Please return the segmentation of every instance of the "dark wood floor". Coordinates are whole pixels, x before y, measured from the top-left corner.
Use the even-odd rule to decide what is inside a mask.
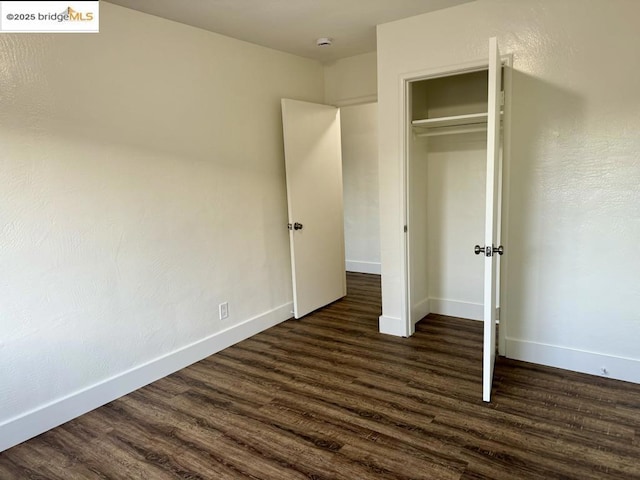
[[[0,479],[166,479],[233,479],[237,478],[286,479],[627,479],[640,478],[640,386],[500,358],[496,364],[493,403],[481,402],[481,323],[433,315],[419,323],[415,337],[404,339],[377,334],[377,318],[380,312],[380,287],[377,275],[348,274],[348,297],[299,321],[291,320],[40,436],[0,454]]]

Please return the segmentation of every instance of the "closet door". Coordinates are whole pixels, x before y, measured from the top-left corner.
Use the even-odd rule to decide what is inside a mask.
[[[483,371],[483,401],[490,402],[496,350],[496,332],[497,256],[502,253],[502,247],[497,247],[499,218],[500,212],[498,207],[499,191],[501,187],[499,183],[500,155],[500,135],[501,61],[496,38],[491,38],[489,44],[489,80],[488,103],[487,147],[485,238],[484,320]]]
[[[346,295],[346,284],[344,238],[342,168],[339,108],[282,98],[282,108],[288,207],[294,307],[294,318],[299,318]]]

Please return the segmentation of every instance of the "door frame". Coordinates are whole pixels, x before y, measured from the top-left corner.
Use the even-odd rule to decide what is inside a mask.
[[[401,273],[401,315],[405,337],[411,337],[415,332],[415,325],[411,318],[410,277],[411,272],[409,259],[410,245],[410,236],[406,230],[408,225],[410,201],[409,196],[409,161],[410,143],[412,138],[411,117],[411,83],[418,81],[451,76],[488,69],[490,60],[486,59],[446,66],[405,73],[399,76],[400,115],[399,119],[401,140],[400,185],[402,199],[401,208],[404,229],[400,232],[402,256]],[[499,207],[502,213],[498,231],[499,244],[507,245],[508,217],[510,145],[511,89],[511,68],[513,59],[511,54],[500,56],[503,69],[503,88],[505,96],[503,111],[502,152],[499,179],[502,186],[499,201]],[[506,278],[508,255],[499,258],[497,267],[499,318],[498,346],[500,355],[506,355],[506,345],[508,313],[506,307]]]

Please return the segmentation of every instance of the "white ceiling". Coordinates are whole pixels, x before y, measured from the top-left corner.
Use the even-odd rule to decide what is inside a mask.
[[[469,2],[474,0],[187,0],[109,0],[110,2],[161,17],[215,32],[242,40],[325,62],[376,50],[376,25]],[[316,39],[320,37],[330,37],[333,41],[332,47],[316,47]]]

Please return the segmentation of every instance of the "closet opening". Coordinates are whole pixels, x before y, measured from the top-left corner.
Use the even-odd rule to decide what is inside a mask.
[[[483,320],[484,263],[473,252],[474,243],[481,243],[484,236],[486,195],[487,113],[488,69],[414,81],[409,84],[410,126],[407,164],[409,276],[412,321],[414,324],[429,313],[433,313],[477,320]]]
[[[403,318],[408,336],[415,332],[415,324],[430,313],[483,321],[483,399],[489,402],[496,341],[496,321],[500,312],[501,258],[504,252],[502,229],[502,198],[503,157],[507,157],[508,99],[510,57],[500,57],[496,38],[489,40],[489,61],[463,65],[457,69],[447,68],[403,77],[403,163],[405,280]],[[504,345],[504,330],[500,328],[501,345]]]

